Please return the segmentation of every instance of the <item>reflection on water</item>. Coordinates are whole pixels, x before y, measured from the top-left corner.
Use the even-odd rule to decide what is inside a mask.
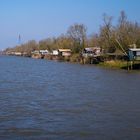
[[[136,140],[140,139],[140,92],[139,88],[140,78],[140,72],[132,72],[104,69],[89,65],[82,65],[42,60],[36,60],[28,58],[10,57],[0,56],[0,108],[1,106],[0,115],[0,138],[4,140],[36,139],[47,140],[45,139],[54,140],[92,140],[123,139],[130,140],[134,139]]]

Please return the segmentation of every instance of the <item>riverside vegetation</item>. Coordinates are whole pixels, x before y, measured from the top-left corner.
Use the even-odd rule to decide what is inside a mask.
[[[20,52],[26,56],[31,56],[33,51],[38,50],[47,50],[51,53],[53,50],[64,49],[70,49],[72,52],[71,56],[66,58],[62,57],[61,56],[61,60],[73,62],[82,62],[81,55],[84,48],[91,47],[97,47],[97,46],[101,48],[102,52],[101,58],[99,60],[99,65],[112,67],[123,68],[127,66],[127,62],[126,60],[128,59],[126,55],[129,48],[131,48],[134,43],[139,49],[140,45],[140,27],[139,23],[130,21],[128,20],[126,15],[124,11],[121,11],[118,21],[114,26],[113,23],[113,17],[105,14],[103,16],[103,24],[104,25],[100,26],[100,29],[98,33],[94,33],[90,36],[87,35],[87,28],[85,25],[81,24],[75,24],[69,27],[66,33],[57,37],[49,38],[44,39],[38,42],[34,40],[32,40],[26,43],[19,45],[16,46],[12,48],[8,48],[3,52],[7,53],[16,52]],[[86,63],[90,63],[90,58],[86,58]],[[50,59],[52,58],[50,57],[46,57]]]

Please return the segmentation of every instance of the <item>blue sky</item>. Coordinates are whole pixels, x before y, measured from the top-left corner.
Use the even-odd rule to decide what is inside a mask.
[[[56,37],[66,32],[69,26],[75,23],[82,23],[86,25],[88,29],[88,34],[92,34],[94,32],[98,32],[100,26],[104,22],[102,21],[103,13],[105,13],[114,17],[114,21],[117,21],[120,11],[124,10],[127,15],[129,20],[140,22],[140,10],[139,6],[140,4],[140,0],[0,0],[0,50],[8,47],[12,47],[18,44],[18,36],[20,33],[22,43],[26,42],[26,41],[34,39],[38,41],[39,40],[54,36]]]

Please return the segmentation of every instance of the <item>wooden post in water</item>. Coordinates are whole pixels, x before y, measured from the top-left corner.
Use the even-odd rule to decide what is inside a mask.
[[[129,72],[129,61],[127,61],[127,69]]]
[[[133,61],[129,62],[131,63],[131,70],[133,70]]]

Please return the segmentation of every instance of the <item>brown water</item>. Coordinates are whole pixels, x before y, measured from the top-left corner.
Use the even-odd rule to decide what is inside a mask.
[[[83,65],[58,62],[43,60],[37,60],[29,58],[11,57],[1,56],[0,59],[0,140],[73,140],[140,140],[140,72],[130,72],[119,70],[112,70],[99,68],[92,65]]]

